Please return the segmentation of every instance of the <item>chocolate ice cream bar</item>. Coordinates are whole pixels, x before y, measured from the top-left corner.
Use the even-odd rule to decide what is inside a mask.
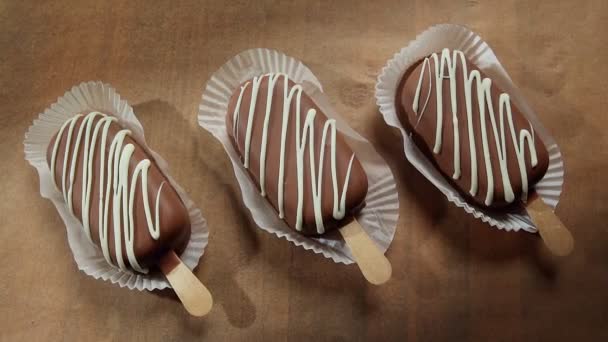
[[[444,176],[467,198],[480,206],[500,209],[515,203],[526,202],[530,189],[543,177],[548,167],[549,157],[544,143],[535,133],[531,124],[511,100],[509,95],[502,90],[476,66],[469,62],[462,51],[445,49],[441,52],[434,53],[415,64],[404,75],[397,93],[396,104],[401,120],[422,152],[426,154]]]
[[[156,267],[159,261],[167,252],[174,251],[179,254],[185,249],[190,237],[190,225],[188,213],[178,194],[147,153],[130,135],[130,131],[121,127],[115,117],[96,112],[80,115],[70,118],[53,137],[47,149],[47,160],[55,184],[61,193],[71,213],[80,220],[86,236],[99,247],[107,262],[121,268],[146,274],[151,267]]]
[[[278,73],[259,76],[245,82],[235,90],[229,102],[226,123],[228,133],[250,176],[257,186],[262,196],[268,200],[281,218],[292,228],[306,235],[322,234],[341,225],[363,207],[368,187],[367,177],[359,161],[336,128],[335,120],[329,119],[303,90],[302,86],[291,81],[287,75]]]

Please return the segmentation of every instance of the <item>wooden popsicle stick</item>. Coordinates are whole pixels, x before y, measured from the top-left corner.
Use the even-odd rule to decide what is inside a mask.
[[[388,281],[391,277],[392,271],[392,267],[389,261],[370,238],[354,218],[350,223],[339,229],[339,231],[349,247],[363,275],[367,281],[375,285],[379,285]]]
[[[199,317],[206,315],[211,309],[213,304],[213,300],[211,295],[207,288],[201,282],[181,260],[174,251],[169,251],[161,260],[159,264],[161,270],[169,282],[185,308],[191,315]]]
[[[573,237],[568,229],[554,213],[552,208],[546,204],[544,202],[536,193],[530,195],[526,208],[533,221],[538,229],[540,235],[548,249],[554,254],[560,256],[566,256],[572,252],[574,245],[574,241]]]

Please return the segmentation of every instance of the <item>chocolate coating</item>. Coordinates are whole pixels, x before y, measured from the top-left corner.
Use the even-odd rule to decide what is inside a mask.
[[[499,96],[504,92],[493,81],[490,89],[491,101],[495,114],[498,136],[494,133],[486,106],[485,120],[491,169],[494,179],[493,186],[494,194],[492,203],[488,205],[485,201],[488,189],[487,172],[482,145],[481,124],[476,82],[471,88],[472,123],[477,165],[478,184],[479,188],[474,196],[470,192],[472,179],[471,174],[471,157],[467,113],[463,67],[459,58],[455,64],[457,117],[460,146],[459,151],[461,166],[461,176],[457,179],[453,178],[455,159],[454,127],[452,111],[450,82],[447,66],[442,79],[442,145],[439,153],[432,152],[436,141],[437,116],[436,61],[429,57],[429,66],[423,66],[424,59],[413,65],[404,75],[397,91],[396,106],[400,119],[421,151],[431,160],[443,175],[465,198],[481,207],[500,209],[521,202],[522,194],[526,193],[527,189],[523,189],[516,149],[512,141],[511,132],[506,114],[504,119],[506,139],[506,158],[508,174],[515,198],[512,202],[506,201],[496,140],[500,141]],[[540,137],[534,134],[531,125],[518,108],[511,100],[512,117],[518,141],[520,132],[524,129],[533,133],[538,163],[532,167],[531,156],[528,146],[524,148],[525,172],[528,182],[527,188],[531,188],[545,175],[549,162],[548,152]],[[474,70],[478,70],[483,78],[488,77],[476,66],[466,59],[468,75]],[[418,90],[420,88],[418,113],[414,111],[413,104]],[[425,111],[420,109],[426,103]],[[423,76],[419,86],[421,71]]]
[[[345,201],[346,214],[343,219],[337,220],[332,217],[334,198],[330,160],[330,143],[326,141],[323,165],[321,197],[322,217],[326,232],[342,225],[363,207],[368,188],[367,176],[356,156],[353,160]],[[268,128],[266,171],[266,198],[278,212],[278,185],[282,131],[285,79],[281,75],[273,89]],[[284,189],[284,220],[294,230],[296,225],[298,187],[296,144],[296,101],[293,100],[290,107],[286,141]],[[262,135],[269,88],[269,77],[263,76],[259,89],[254,114],[250,155],[249,174],[260,190],[260,158],[262,147]],[[233,94],[229,102],[226,120],[227,130],[237,151],[244,158],[245,141],[247,125],[252,97],[252,86],[248,86],[244,92],[240,105],[239,118],[236,130],[238,140],[233,133],[233,114],[237,105],[240,92],[239,86]],[[303,209],[302,234],[309,235],[318,235],[317,231],[311,186],[311,170],[309,157],[310,145],[308,143],[304,153]],[[306,114],[309,109],[315,109],[317,113],[313,123],[316,168],[318,168],[321,148],[321,141],[324,124],[328,121],[327,117],[306,93],[302,91],[301,104],[300,130],[303,130]],[[353,153],[338,130],[336,137],[336,158],[338,187],[341,193],[346,176],[349,163]],[[288,85],[290,89],[296,84],[289,79]],[[241,85],[253,81],[249,80]]]
[[[156,214],[154,205],[161,183],[165,182],[160,193],[159,202],[160,235],[158,240],[153,239],[148,229],[141,190],[142,180],[138,180],[135,188],[134,215],[134,253],[137,260],[140,265],[147,268],[156,266],[159,260],[167,251],[172,250],[179,254],[185,249],[190,237],[190,225],[188,212],[177,193],[155,163],[134,139],[127,135],[124,141],[123,148],[128,144],[133,144],[134,151],[129,163],[128,173],[130,179],[138,162],[148,158],[152,163],[148,171],[148,195],[151,206],[152,214]],[[100,244],[99,223],[100,173],[101,148],[105,149],[106,157],[106,163],[112,140],[122,128],[118,123],[112,122],[109,129],[105,146],[101,146],[101,139],[97,138],[92,170],[92,185],[90,200],[89,214],[92,240],[99,248]],[[73,208],[75,216],[82,222],[82,179],[84,167],[84,148],[82,143],[78,151],[73,189]],[[68,159],[68,168],[74,156],[65,154],[68,137],[67,128],[63,133],[59,142],[54,180],[61,192],[64,159]],[[108,217],[108,236],[110,256],[114,265],[116,265],[114,235],[112,195],[110,201]],[[47,162],[51,167],[51,158],[57,138],[58,131],[52,138],[47,150]],[[68,151],[72,151],[75,141],[76,133],[82,124],[84,117],[80,117],[76,122]],[[127,267],[129,264],[124,239],[122,245],[122,255]],[[104,171],[104,190],[108,180],[108,173]],[[96,123],[101,119],[98,117],[92,122]]]

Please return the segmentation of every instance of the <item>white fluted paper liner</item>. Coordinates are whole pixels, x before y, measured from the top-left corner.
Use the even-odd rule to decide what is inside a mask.
[[[227,133],[225,121],[229,100],[234,90],[243,82],[253,77],[269,73],[286,73],[294,82],[302,84],[305,91],[328,117],[336,119],[337,127],[344,135],[348,143],[359,159],[368,176],[369,186],[365,208],[355,217],[362,227],[383,252],[387,250],[394,236],[398,215],[398,199],[396,187],[391,170],[369,142],[351,129],[333,109],[323,94],[321,84],[313,74],[302,62],[274,50],[264,49],[252,49],[243,52],[232,58],[213,74],[205,88],[199,108],[198,120],[200,125],[211,133],[222,143],[232,162],[233,168],[240,187],[244,203],[250,211],[255,222],[262,229],[297,245],[331,259],[337,263],[352,264],[354,260],[348,247],[341,238],[330,239],[326,237],[307,237],[289,228],[286,223],[279,218],[275,210],[260,194],[256,186],[251,180],[241,162],[238,153],[234,148]]]
[[[122,270],[107,263],[100,249],[87,238],[81,223],[69,210],[60,192],[54,185],[46,159],[46,151],[52,137],[60,128],[65,121],[77,114],[97,111],[117,117],[122,126],[132,131],[132,136],[148,153],[177,192],[188,211],[191,224],[191,238],[180,258],[191,270],[196,266],[208,242],[208,228],[201,212],[186,193],[170,175],[166,161],[159,155],[150,149],[145,142],[143,128],[135,116],[132,108],[110,85],[99,82],[82,83],[68,91],[40,115],[29,128],[24,140],[26,160],[38,171],[40,182],[40,191],[42,196],[51,200],[55,206],[66,226],[69,245],[79,269],[88,275],[129,289],[146,290],[164,289],[171,286],[161,273],[156,272],[145,275]]]
[[[477,218],[497,228],[512,231],[523,230],[534,233],[537,229],[523,206],[505,214],[497,214],[469,204],[451,184],[447,181],[413,142],[400,122],[395,107],[395,102],[397,87],[406,70],[417,61],[444,48],[461,50],[469,60],[480,68],[487,75],[500,85],[501,89],[510,94],[511,99],[533,125],[535,133],[539,135],[545,144],[549,153],[549,166],[547,172],[535,188],[544,202],[553,208],[557,205],[562,189],[564,173],[563,160],[557,144],[540,122],[537,116],[508,75],[489,46],[480,36],[463,26],[451,24],[442,24],[431,27],[419,35],[391,59],[383,69],[378,77],[375,94],[380,111],[388,125],[398,128],[402,133],[406,158],[452,202]]]

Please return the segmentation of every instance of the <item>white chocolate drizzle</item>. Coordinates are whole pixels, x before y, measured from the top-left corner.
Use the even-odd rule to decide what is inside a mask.
[[[341,194],[338,188],[338,180],[336,162],[336,123],[334,119],[329,119],[325,122],[322,132],[321,146],[317,169],[316,165],[314,135],[315,137],[314,120],[317,113],[314,108],[310,108],[306,113],[303,127],[301,127],[301,99],[303,88],[298,83],[290,88],[288,75],[280,73],[256,76],[241,87],[233,115],[233,136],[238,143],[238,126],[241,109],[242,98],[246,90],[251,86],[251,99],[248,111],[247,123],[244,142],[243,164],[247,170],[250,166],[250,152],[255,111],[260,86],[264,78],[268,77],[268,85],[261,143],[259,178],[261,196],[266,196],[266,167],[268,136],[268,129],[272,108],[274,89],[279,78],[284,77],[281,140],[279,163],[278,190],[278,209],[280,218],[284,220],[284,197],[286,141],[288,137],[287,130],[291,112],[292,103],[295,98],[295,121],[296,129],[295,136],[297,172],[297,208],[295,229],[302,231],[304,199],[304,172],[305,152],[308,146],[311,181],[311,188],[317,233],[322,234],[325,230],[322,214],[322,201],[323,169],[326,146],[330,146],[330,161],[333,191],[333,218],[337,220],[343,219],[346,213],[346,197],[354,155],[350,159]],[[330,134],[330,142],[326,142]]]
[[[491,95],[492,80],[488,78],[483,78],[478,70],[468,71],[466,60],[463,52],[456,50],[443,49],[440,57],[436,52],[424,59],[421,70],[412,106],[414,113],[418,116],[417,125],[424,113],[431,95],[432,85],[430,58],[434,61],[435,74],[436,114],[436,131],[433,153],[440,154],[442,145],[443,115],[443,80],[448,78],[450,87],[452,119],[454,131],[454,166],[453,179],[459,179],[461,175],[460,150],[460,142],[458,122],[458,116],[463,114],[457,113],[457,67],[459,62],[462,69],[469,140],[469,148],[471,159],[471,185],[469,192],[472,196],[476,196],[478,188],[477,158],[473,125],[473,108],[472,89],[475,84],[477,103],[479,110],[481,137],[488,187],[484,203],[489,206],[494,202],[494,177],[492,169],[486,122],[486,117],[489,117],[495,142],[501,173],[505,199],[509,203],[513,202],[514,196],[507,165],[507,140],[505,132],[505,112],[507,119],[512,143],[515,150],[522,184],[522,201],[527,200],[528,184],[525,156],[525,143],[527,142],[531,166],[535,167],[538,163],[536,150],[534,142],[534,132],[530,123],[530,130],[521,129],[518,136],[514,125],[509,94],[501,93],[499,97],[499,128],[497,122]],[[428,91],[420,112],[418,112],[423,82],[426,73],[428,77]]]
[[[136,198],[135,192],[137,181],[141,179],[141,193],[149,233],[154,240],[159,240],[160,234],[159,201],[164,182],[162,182],[156,195],[154,221],[150,208],[148,193],[148,170],[151,164],[150,159],[143,159],[136,166],[130,178],[129,167],[131,157],[135,149],[134,144],[127,144],[123,147],[125,137],[131,133],[128,129],[121,129],[109,143],[109,152],[106,156],[108,132],[112,122],[117,122],[116,118],[97,112],[91,112],[83,118],[78,131],[74,130],[77,122],[83,115],[78,115],[66,121],[57,134],[51,157],[51,173],[55,181],[56,163],[59,146],[66,132],[67,134],[60,185],[56,184],[62,194],[70,212],[74,215],[73,202],[73,192],[80,148],[84,148],[82,160],[82,178],[81,211],[83,229],[88,239],[92,241],[89,215],[91,203],[91,194],[93,186],[93,172],[97,141],[100,137],[100,160],[98,173],[99,181],[99,192],[98,221],[100,245],[104,257],[109,264],[113,264],[110,254],[108,235],[108,223],[111,218],[114,234],[114,256],[119,268],[126,270],[127,266],[122,254],[124,241],[128,262],[133,269],[142,273],[148,273],[147,269],[140,266],[135,256],[134,247],[134,206]],[[113,201],[110,209],[110,197]],[[96,117],[101,118],[95,122]]]

